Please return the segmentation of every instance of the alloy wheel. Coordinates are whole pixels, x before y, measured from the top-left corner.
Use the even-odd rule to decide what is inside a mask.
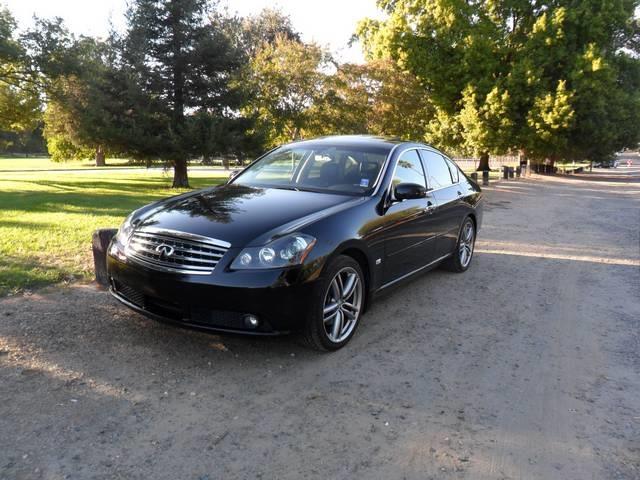
[[[353,331],[358,321],[362,307],[363,293],[362,283],[359,275],[355,269],[351,267],[344,267],[334,277],[325,295],[323,311],[323,322],[326,335],[332,342],[339,343],[346,339]]]
[[[459,258],[461,266],[465,269],[469,264],[472,257],[474,246],[474,239],[475,235],[473,223],[471,221],[467,221],[464,226],[461,235],[459,243]]]

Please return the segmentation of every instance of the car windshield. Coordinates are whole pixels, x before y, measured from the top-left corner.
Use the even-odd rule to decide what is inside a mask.
[[[293,145],[285,146],[271,152],[250,166],[234,179],[233,183],[251,186],[327,192],[357,195],[367,195],[375,188],[379,173],[385,161],[389,150],[381,146],[362,146],[352,147],[311,144],[312,145]]]

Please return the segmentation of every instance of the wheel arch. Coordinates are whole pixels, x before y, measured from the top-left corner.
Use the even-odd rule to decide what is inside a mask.
[[[350,257],[358,263],[363,273],[365,284],[365,303],[364,305],[365,311],[368,307],[370,302],[374,279],[373,277],[374,273],[371,256],[368,251],[368,249],[364,243],[355,239],[344,243],[333,252],[331,259],[335,258],[341,255],[348,256]]]
[[[473,211],[467,215],[467,216],[469,219],[470,217],[474,224],[474,228],[476,232],[478,231],[478,227],[476,213]]]

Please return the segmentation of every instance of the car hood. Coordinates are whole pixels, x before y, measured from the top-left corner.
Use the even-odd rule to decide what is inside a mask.
[[[228,242],[234,247],[264,244],[277,235],[292,232],[336,210],[340,210],[363,200],[362,198],[345,195],[267,188],[260,188],[231,184],[175,197],[157,203],[140,215],[136,228],[147,226],[180,231],[209,237]]]

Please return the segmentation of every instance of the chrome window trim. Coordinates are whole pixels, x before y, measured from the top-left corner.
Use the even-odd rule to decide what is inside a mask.
[[[396,144],[392,147],[387,155],[386,159],[377,176],[375,182],[375,189],[368,197],[372,197],[378,194],[382,186],[382,181],[388,170],[392,158],[395,152],[400,148],[407,145],[408,142]],[[411,144],[398,154],[398,157],[405,153],[406,151],[414,149],[419,151],[422,150],[438,154],[452,162],[458,169],[460,173],[464,172],[446,155],[432,146],[420,144]],[[260,156],[241,169],[239,173],[231,179],[228,183],[234,183],[245,170],[269,154],[290,144],[285,145],[281,145],[271,149]],[[450,186],[427,190],[429,193],[450,187]],[[428,168],[425,172],[425,181],[428,188]],[[462,177],[459,173],[459,181],[451,185],[460,185]],[[395,171],[397,166],[397,161],[391,176],[395,175]],[[388,193],[391,184],[386,188]],[[422,168],[427,169],[426,166]]]
[[[391,190],[393,183],[393,179],[395,175],[397,168],[398,163],[396,160],[391,176],[391,180],[387,188],[387,195],[391,194]],[[413,150],[419,151],[420,147],[414,145],[406,148],[398,153],[397,157],[398,159],[408,151]],[[428,187],[426,172],[424,172],[424,165],[423,167],[423,173],[425,177],[425,185]],[[395,148],[395,146],[389,154],[389,162]],[[430,193],[434,190],[427,190],[428,193]],[[419,152],[418,154],[419,158],[421,159]],[[396,145],[397,148],[400,145]],[[386,168],[385,171],[386,173]]]
[[[423,164],[422,159],[419,153],[417,153],[418,157],[420,161],[420,166],[422,167],[425,187],[428,189],[427,173]],[[398,154],[398,160],[407,152],[413,150],[419,151],[418,147],[411,147],[404,150]],[[391,178],[389,186],[389,191],[393,184],[393,179],[397,170],[398,162],[396,160]],[[432,190],[426,190],[429,192]]]
[[[464,173],[458,165],[451,158],[444,154],[440,152],[439,152],[447,162],[447,159],[458,171],[458,182],[456,182],[452,185],[458,185],[463,182],[462,181],[461,179],[465,176]]]
[[[445,161],[448,165],[449,166],[451,166],[457,170],[457,175],[458,181],[455,182],[451,185],[458,185],[460,182],[460,170],[458,166],[449,158],[444,155],[442,155]]]
[[[428,191],[431,192],[437,191],[448,188],[452,186],[458,185],[461,183],[460,178],[460,170],[458,166],[445,155],[441,152],[433,148],[421,147],[417,149],[434,153],[441,156],[445,162],[449,161],[454,164],[459,171],[458,182],[453,182],[452,178],[452,184],[443,187],[439,187],[436,189],[432,189]],[[424,159],[425,167],[428,173],[428,166],[426,164],[426,159]],[[429,184],[428,180],[426,184]],[[427,181],[428,179],[428,174],[427,175]],[[447,168],[449,168],[448,166],[447,164]]]
[[[437,154],[443,157],[445,161],[448,157],[438,150],[433,147],[422,145],[411,145],[398,153],[398,158],[408,151],[411,150],[425,151]],[[462,182],[461,178],[465,175],[459,175],[459,181],[447,186],[429,189],[428,174],[428,167],[425,160],[423,167],[425,171],[425,180],[428,188],[427,192],[428,194],[458,185]],[[389,154],[385,166],[385,174],[388,167],[388,165],[395,150],[403,144],[396,144]],[[386,189],[389,195],[392,184],[392,180]],[[393,168],[392,179],[394,175],[397,167],[397,161]],[[458,169],[460,173],[463,173],[454,161],[450,160]],[[377,194],[377,190],[372,194],[373,195]],[[381,186],[378,183],[378,188]]]
[[[391,149],[388,154],[383,168],[381,168],[377,178],[376,179],[376,187],[374,191],[370,196],[375,196],[379,192],[382,182],[382,180],[388,169],[389,164],[394,153],[396,149],[400,147],[400,146],[404,144],[395,144]],[[394,170],[395,173],[395,167]]]

